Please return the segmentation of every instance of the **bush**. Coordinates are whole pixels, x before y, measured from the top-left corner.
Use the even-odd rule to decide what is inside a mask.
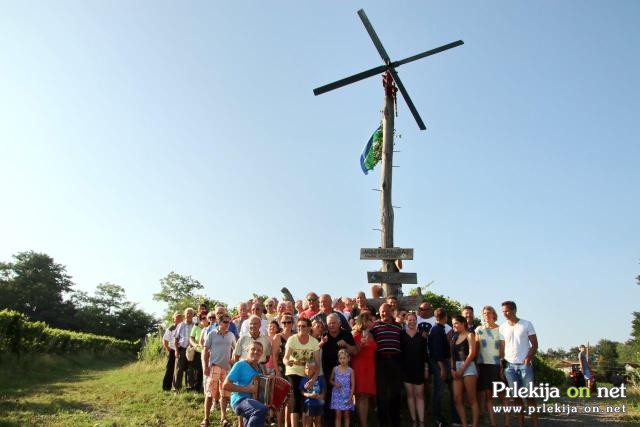
[[[547,383],[551,386],[560,387],[567,385],[567,377],[563,371],[556,369],[552,367],[539,357],[535,355],[534,360],[534,371],[535,379],[536,383]]]
[[[49,327],[46,323],[29,321],[26,315],[15,311],[4,310],[0,312],[0,353],[11,352],[19,358],[21,354],[30,353],[67,354],[74,354],[78,352],[90,352],[96,355],[112,356],[116,354],[135,354],[140,347],[140,342],[115,339],[111,337],[68,331]]]
[[[162,337],[159,335],[150,335],[146,337],[146,338],[142,348],[138,353],[138,360],[148,362],[154,362],[160,360],[164,360],[167,353],[162,344]]]

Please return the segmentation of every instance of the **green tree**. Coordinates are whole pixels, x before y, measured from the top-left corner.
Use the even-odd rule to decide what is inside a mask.
[[[633,312],[632,314],[633,318],[631,324],[631,338],[625,343],[619,343],[617,348],[620,362],[640,363],[640,312]]]
[[[157,331],[159,324],[159,320],[153,316],[138,308],[136,303],[126,302],[115,315],[114,324],[114,337],[124,339],[141,339],[147,335]]]
[[[631,335],[633,340],[639,343],[640,343],[640,312],[633,312],[632,328]]]
[[[196,308],[201,302],[210,303],[206,305],[211,308],[211,302],[217,302],[202,295],[196,294],[196,291],[204,289],[204,287],[199,281],[189,276],[181,275],[172,271],[166,276],[160,280],[161,291],[153,295],[154,300],[163,302],[167,304],[167,308],[164,318],[170,321],[175,311],[182,311],[187,307]]]
[[[433,293],[429,291],[423,297],[423,301],[427,301],[430,303],[434,310],[438,308],[444,308],[446,311],[450,322],[453,316],[460,315],[463,306],[461,303],[446,296]]]
[[[105,283],[101,283],[97,285],[94,300],[96,305],[97,305],[106,313],[113,314],[120,310],[127,302],[125,295],[125,290],[121,286],[107,282]]]
[[[124,288],[116,284],[106,282],[97,285],[95,293],[92,297],[84,292],[77,292],[74,296],[77,306],[77,330],[124,339],[139,339],[152,332],[157,328],[158,320],[137,307],[135,303],[127,301]]]
[[[0,309],[8,308],[19,311],[29,316],[32,320],[43,321],[54,327],[67,328],[73,323],[72,318],[75,313],[73,303],[67,298],[73,291],[73,283],[64,266],[55,262],[49,255],[32,251],[18,253],[13,256],[14,262],[0,263]]]
[[[618,343],[605,339],[601,339],[596,347],[598,367],[598,371],[603,374],[606,379],[610,379],[611,375],[618,370],[618,361],[619,355],[617,349]]]

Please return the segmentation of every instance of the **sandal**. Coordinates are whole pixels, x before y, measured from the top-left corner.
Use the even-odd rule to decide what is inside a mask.
[[[203,419],[201,423],[200,422],[200,427],[209,427],[209,420],[207,419]]]

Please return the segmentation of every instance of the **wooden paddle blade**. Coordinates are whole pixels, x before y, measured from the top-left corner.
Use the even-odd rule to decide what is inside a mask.
[[[391,62],[389,56],[383,46],[381,42],[363,9],[361,9],[357,12],[374,45],[387,66]]]

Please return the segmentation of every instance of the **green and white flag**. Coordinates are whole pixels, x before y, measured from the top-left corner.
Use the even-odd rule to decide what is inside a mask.
[[[372,170],[382,157],[382,145],[383,139],[382,122],[377,129],[373,133],[369,139],[362,152],[360,158],[360,164],[363,172],[366,176],[371,169]]]

